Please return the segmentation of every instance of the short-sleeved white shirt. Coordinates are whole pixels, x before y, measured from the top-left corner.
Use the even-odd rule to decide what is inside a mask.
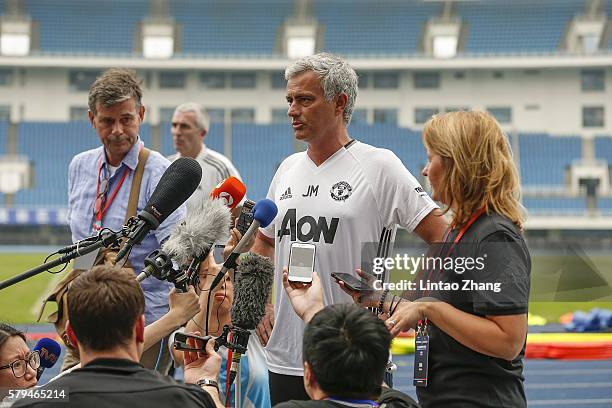
[[[274,222],[260,232],[275,241],[275,325],[266,348],[269,370],[275,373],[286,375],[303,375],[302,364],[302,339],[304,324],[293,310],[282,285],[282,268],[287,265],[291,242],[308,242],[316,245],[315,268],[321,278],[325,304],[352,302],[351,298],[343,292],[330,276],[332,272],[354,273],[361,265],[363,243],[377,243],[377,256],[387,256],[391,248],[397,224],[411,231],[437,206],[393,152],[354,141],[339,150],[319,166],[315,165],[305,152],[296,153],[283,161],[276,173],[269,188],[268,197],[277,204],[279,210]]]

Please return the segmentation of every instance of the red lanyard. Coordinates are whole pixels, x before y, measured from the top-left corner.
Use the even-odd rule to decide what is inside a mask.
[[[120,189],[123,183],[127,176],[128,172],[128,168],[126,167],[120,180],[108,199],[105,202],[104,207],[95,213],[95,220],[93,228],[95,230],[101,229],[102,224],[102,220],[105,214],[112,203],[116,195]],[[96,193],[96,201],[98,200],[100,184],[100,179],[102,167],[102,162],[100,159],[97,182]]]
[[[484,207],[473,214],[465,225],[461,229],[457,235],[454,239],[452,244],[449,249],[446,253],[445,258],[447,258],[452,252],[454,248],[459,242],[467,231],[482,214],[486,211]],[[442,242],[446,243],[447,240],[452,230],[452,227],[447,230],[447,231]],[[435,271],[430,271],[427,278],[429,281]],[[436,278],[438,277],[442,270],[436,272]]]
[[[457,243],[459,242],[467,231],[482,214],[487,210],[483,207],[473,214],[465,225],[461,229],[453,241],[452,245],[447,252],[445,257],[448,257],[452,252]],[[427,331],[428,320],[426,317],[423,321],[419,320],[417,324],[417,328],[419,333],[426,333]],[[444,237],[443,241],[445,244],[452,230],[452,227],[447,230],[447,231]],[[428,276],[429,281],[434,271],[431,271]],[[437,271],[436,279],[441,272],[442,271]]]

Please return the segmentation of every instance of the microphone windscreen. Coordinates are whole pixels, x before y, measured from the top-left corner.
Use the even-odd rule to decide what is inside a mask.
[[[53,366],[58,360],[61,353],[61,347],[59,343],[52,339],[46,338],[41,338],[32,349],[39,352],[40,358],[40,365],[45,368],[49,368]]]
[[[232,209],[236,207],[243,199],[246,193],[246,187],[239,179],[233,176],[230,176],[218,184],[211,192],[211,197],[218,198],[225,201],[227,206]]]
[[[157,223],[152,229],[156,228],[171,214],[192,195],[200,183],[202,176],[202,169],[199,163],[195,159],[183,157],[173,162],[164,172],[143,211],[153,216]]]
[[[265,308],[272,285],[274,268],[271,262],[268,258],[252,253],[248,253],[240,257],[240,262],[236,271],[234,287],[234,299],[230,309],[232,325],[247,330],[251,330],[255,329],[262,319],[265,313]]]
[[[179,265],[184,265],[191,261],[195,256],[199,258],[209,251],[212,245],[228,235],[231,222],[231,212],[225,205],[222,200],[216,199],[209,199],[207,200],[202,200],[196,207],[191,210],[183,221],[177,224],[174,231],[162,246],[162,250],[172,257]]]
[[[253,208],[253,215],[254,219],[258,221],[261,227],[267,227],[274,219],[278,213],[278,209],[275,203],[269,199],[264,199],[257,202]]]

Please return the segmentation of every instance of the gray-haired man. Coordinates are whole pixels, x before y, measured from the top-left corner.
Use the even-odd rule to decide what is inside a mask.
[[[204,143],[204,139],[208,132],[209,126],[209,117],[203,106],[197,103],[189,102],[180,105],[176,108],[172,118],[172,133],[174,148],[178,153],[167,158],[172,162],[180,157],[190,157],[196,159],[201,165],[203,172],[201,183],[187,202],[188,210],[202,200],[207,198],[214,187],[221,181],[230,176],[240,177],[237,169],[227,157],[207,147]]]
[[[380,252],[374,256],[387,257],[398,224],[429,242],[442,239],[447,224],[432,212],[438,207],[423,191],[417,181],[391,151],[370,146],[352,139],[347,132],[357,94],[357,74],[346,61],[332,54],[322,53],[298,59],[286,69],[288,111],[295,138],[308,144],[307,150],[288,157],[279,167],[269,188],[268,196],[279,208],[277,219],[268,227],[260,230],[253,251],[275,259],[275,293],[274,318],[270,312],[257,330],[266,347],[270,376],[271,399],[273,404],[292,399],[309,399],[303,387],[302,344],[304,323],[294,312],[281,283],[283,266],[287,266],[291,242],[310,242],[316,245],[316,268],[320,273],[326,305],[353,301],[330,277],[331,272],[350,272],[361,266],[362,258],[361,250],[364,243],[379,243]]]

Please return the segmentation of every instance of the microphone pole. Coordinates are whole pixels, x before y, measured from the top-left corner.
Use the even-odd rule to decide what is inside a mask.
[[[93,243],[85,245],[74,249],[59,258],[52,260],[4,281],[0,282],[0,290],[4,289],[24,280],[53,268],[63,264],[65,264],[76,258],[94,251],[100,248],[118,245],[119,240],[124,234],[123,230],[119,232],[102,231],[99,240]]]

